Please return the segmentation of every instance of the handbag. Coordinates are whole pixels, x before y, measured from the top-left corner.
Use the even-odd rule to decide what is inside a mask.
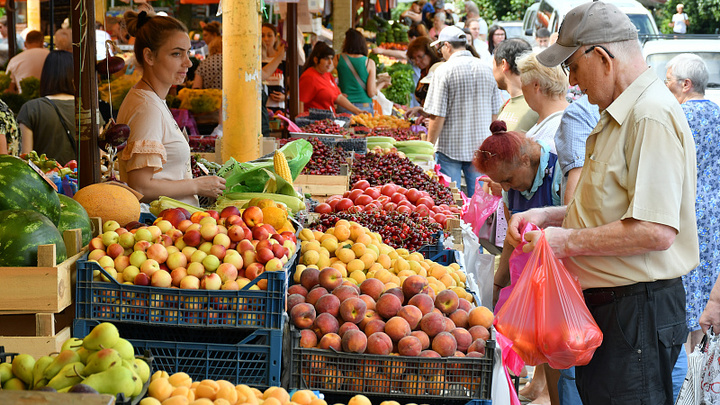
[[[71,133],[68,126],[65,121],[57,106],[51,99],[45,97],[43,98],[53,106],[64,129],[67,137],[72,147],[75,156],[77,156],[77,147],[76,142]]]
[[[344,60],[346,64],[349,68],[356,80],[363,90],[367,91],[367,87],[366,83],[362,81],[347,55],[343,53],[341,56]]]
[[[703,397],[703,391],[701,387],[703,376],[703,366],[705,365],[708,346],[710,341],[715,336],[711,326],[704,336],[701,342],[694,348],[693,352],[688,355],[687,366],[687,373],[678,395],[675,401],[675,405],[696,405],[700,403]]]

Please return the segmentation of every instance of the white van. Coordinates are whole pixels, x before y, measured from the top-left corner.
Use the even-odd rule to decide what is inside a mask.
[[[566,14],[574,8],[584,3],[588,2],[588,0],[543,0],[532,5],[526,13],[524,20],[524,28],[526,37],[533,36],[535,31],[541,27],[545,27],[552,33],[558,31]],[[642,4],[634,0],[604,0],[605,3],[613,4],[627,15],[637,28],[639,36],[650,35],[657,35],[659,31],[652,15]],[[533,16],[531,11],[537,9]]]

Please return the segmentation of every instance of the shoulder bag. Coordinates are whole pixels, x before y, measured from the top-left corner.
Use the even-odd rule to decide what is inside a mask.
[[[76,156],[77,154],[77,147],[76,142],[73,138],[68,126],[58,108],[56,104],[52,100],[47,97],[43,97],[53,106],[64,129],[67,137],[71,145]]]

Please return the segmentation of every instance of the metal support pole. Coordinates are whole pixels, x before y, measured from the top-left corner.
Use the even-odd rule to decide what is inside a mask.
[[[289,86],[288,90],[290,95],[289,106],[290,119],[294,120],[299,113],[299,85],[298,52],[303,51],[297,49],[298,38],[297,37],[297,3],[287,3],[286,30],[288,36],[287,41],[289,45],[287,51],[287,57],[286,72],[288,76]]]

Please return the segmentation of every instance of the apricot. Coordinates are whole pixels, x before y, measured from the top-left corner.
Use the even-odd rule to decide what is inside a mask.
[[[148,387],[148,395],[162,402],[170,397],[174,389],[174,388],[169,382],[167,378],[157,378],[151,382]]]

